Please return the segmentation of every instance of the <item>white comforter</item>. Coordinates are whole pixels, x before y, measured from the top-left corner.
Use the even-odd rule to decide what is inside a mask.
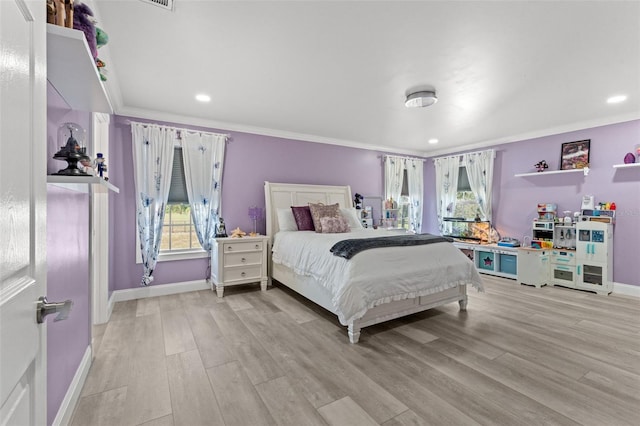
[[[349,260],[333,255],[329,249],[337,242],[345,239],[358,238],[370,238],[396,234],[384,231],[362,230],[348,233],[334,234],[321,234],[310,231],[287,231],[277,233],[274,241],[272,258],[274,263],[284,265],[300,275],[313,277],[331,293],[334,310],[343,325],[347,325],[354,320],[363,316],[368,309],[382,303],[431,294],[464,284],[469,284],[482,291],[482,283],[479,275],[472,262],[450,243],[437,243],[405,247],[378,248],[361,252]]]

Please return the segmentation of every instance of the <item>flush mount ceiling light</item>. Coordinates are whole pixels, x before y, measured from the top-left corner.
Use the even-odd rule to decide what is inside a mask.
[[[419,92],[410,93],[407,97],[405,102],[405,106],[409,108],[427,107],[436,103],[438,99],[436,95],[435,91],[417,91]]]
[[[430,144],[436,144],[440,141],[438,139],[432,138],[433,139],[429,139],[428,142]]]

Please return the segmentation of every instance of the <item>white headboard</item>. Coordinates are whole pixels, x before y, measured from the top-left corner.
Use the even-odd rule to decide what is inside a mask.
[[[266,235],[272,238],[278,231],[278,226],[277,209],[282,208],[289,208],[292,206],[304,206],[310,203],[338,204],[342,207],[352,207],[352,199],[350,186],[337,186],[293,184],[265,182],[266,222]]]

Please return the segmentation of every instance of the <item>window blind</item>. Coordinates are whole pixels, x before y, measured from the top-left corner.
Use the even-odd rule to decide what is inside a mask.
[[[471,189],[466,169],[466,167],[462,166],[459,169],[458,183],[457,187],[457,191],[471,191]]]
[[[183,156],[182,149],[178,147],[174,148],[174,153],[171,182],[169,191],[168,204],[189,204],[187,191],[184,171]]]

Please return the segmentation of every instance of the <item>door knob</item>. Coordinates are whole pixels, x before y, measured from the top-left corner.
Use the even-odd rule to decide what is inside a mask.
[[[73,304],[72,300],[67,300],[63,302],[48,302],[46,297],[44,295],[38,299],[36,310],[37,310],[37,323],[43,323],[46,316],[53,313],[59,313],[54,320],[55,322],[67,319],[71,308]]]

